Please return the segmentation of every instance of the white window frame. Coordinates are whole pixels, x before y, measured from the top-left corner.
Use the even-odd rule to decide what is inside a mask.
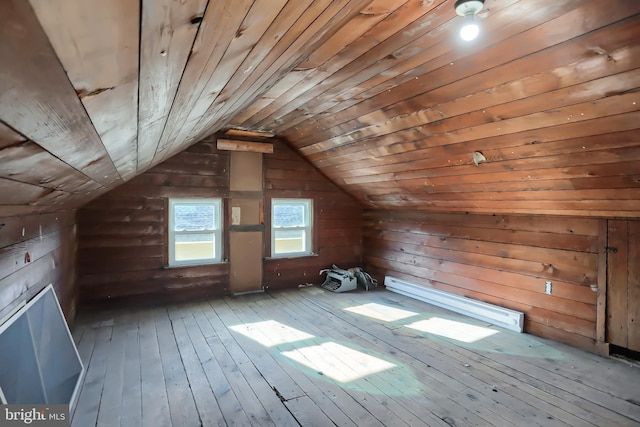
[[[313,201],[312,199],[292,198],[273,198],[271,201],[271,258],[283,258],[304,256],[313,255]],[[307,225],[302,227],[275,227],[273,223],[275,207],[279,204],[285,204],[289,205],[294,204],[300,204],[304,205],[306,214],[306,218],[305,218]],[[275,230],[305,230],[305,251],[297,252],[275,253]]]
[[[176,198],[169,198],[169,225],[168,229],[169,241],[169,266],[192,266],[213,264],[222,262],[222,204],[222,199],[218,198],[204,198],[198,199]],[[175,205],[185,205],[183,204],[196,205],[213,206],[217,212],[216,216],[217,220],[213,230],[189,231],[174,231],[175,217]],[[204,233],[209,234],[214,234],[215,244],[214,250],[216,255],[216,258],[211,258],[188,260],[175,260],[175,235],[203,234]]]

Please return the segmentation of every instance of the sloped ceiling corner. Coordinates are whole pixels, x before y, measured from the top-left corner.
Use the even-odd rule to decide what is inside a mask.
[[[77,207],[127,181],[213,133],[231,128],[272,133],[282,138],[335,183],[371,208],[458,212],[544,214],[591,216],[640,216],[640,1],[565,0],[488,0],[477,18],[483,32],[475,42],[463,43],[457,35],[461,20],[455,13],[452,0],[224,0],[145,0],[141,1],[6,0],[0,6],[0,216]],[[487,161],[475,164],[474,152],[481,152]]]

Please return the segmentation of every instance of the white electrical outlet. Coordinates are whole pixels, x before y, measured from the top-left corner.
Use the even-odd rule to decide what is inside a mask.
[[[545,284],[545,294],[550,295],[552,294],[552,282],[550,281],[546,281]]]

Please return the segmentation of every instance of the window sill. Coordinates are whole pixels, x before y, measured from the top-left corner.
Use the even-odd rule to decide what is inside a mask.
[[[303,258],[312,257],[316,257],[320,256],[316,253],[311,253],[313,254],[305,254],[297,255],[285,256],[265,257],[264,259],[268,261],[275,260],[281,260]]]
[[[177,269],[184,268],[201,267],[212,266],[229,264],[228,260],[222,260],[224,261],[215,262],[199,263],[189,264],[167,265],[166,265],[161,268],[165,270],[170,269]]]

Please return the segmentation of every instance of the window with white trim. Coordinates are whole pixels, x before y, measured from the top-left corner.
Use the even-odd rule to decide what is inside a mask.
[[[222,203],[221,199],[177,199],[171,198],[169,202],[169,266],[175,266],[209,264],[221,262],[222,258]]]
[[[271,228],[271,257],[285,257],[309,255],[313,253],[312,248],[313,216],[312,218],[312,199],[272,199],[271,208],[272,227]]]

